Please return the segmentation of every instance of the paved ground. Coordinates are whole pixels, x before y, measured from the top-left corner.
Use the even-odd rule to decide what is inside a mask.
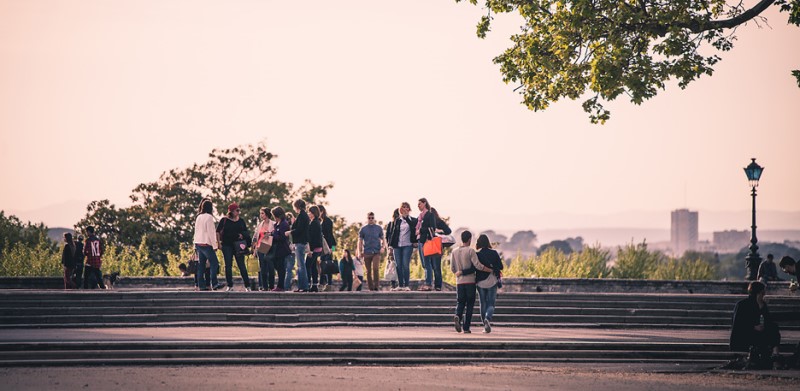
[[[88,369],[72,368],[0,368],[0,383],[5,390],[263,390],[348,390],[352,391],[401,390],[595,390],[631,391],[646,390],[666,391],[757,390],[761,391],[782,390],[796,390],[798,379],[775,376],[769,373],[703,373],[676,371],[666,366],[570,364],[536,364],[526,365],[403,366],[399,367],[379,366],[214,366],[192,367],[183,366],[165,367],[100,367]]]

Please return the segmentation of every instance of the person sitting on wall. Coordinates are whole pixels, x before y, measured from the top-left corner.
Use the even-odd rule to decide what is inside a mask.
[[[800,282],[800,271],[797,267],[796,262],[792,257],[788,256],[783,256],[779,263],[779,267],[787,274],[794,277],[795,280],[790,284],[790,288],[793,292],[797,290],[798,286],[798,282]]]
[[[754,281],[748,285],[748,297],[738,302],[734,309],[730,339],[730,350],[735,351],[745,351],[749,353],[747,360],[750,368],[771,369],[773,363],[779,358],[780,335],[779,328],[773,319],[764,298],[766,294],[766,286],[763,282]]]
[[[777,271],[777,266],[774,262],[774,258],[773,254],[768,254],[765,260],[761,262],[759,267],[757,276],[757,280],[762,282],[767,283],[771,281],[778,281],[779,279]]]

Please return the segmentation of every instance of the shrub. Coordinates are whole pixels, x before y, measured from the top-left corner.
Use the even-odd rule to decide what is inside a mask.
[[[639,244],[629,244],[624,247],[620,247],[618,252],[617,259],[611,274],[614,278],[629,279],[647,279],[653,274],[657,267],[665,258],[663,254],[657,251],[652,252],[648,251],[646,241]]]

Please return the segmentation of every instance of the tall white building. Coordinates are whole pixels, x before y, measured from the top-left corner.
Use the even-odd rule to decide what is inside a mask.
[[[699,223],[698,212],[689,211],[688,209],[679,209],[671,212],[671,247],[674,255],[678,257],[682,256],[686,250],[697,250],[698,246],[698,231]]]

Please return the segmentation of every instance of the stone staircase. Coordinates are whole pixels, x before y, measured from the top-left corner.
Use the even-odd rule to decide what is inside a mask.
[[[451,324],[456,295],[451,292],[350,292],[304,293],[156,291],[23,291],[0,291],[0,328],[59,327],[206,326],[225,326],[238,325],[272,327],[360,326],[446,326]],[[734,295],[535,293],[501,293],[497,299],[494,323],[506,327],[565,327],[729,329],[734,303],[743,297]],[[800,297],[770,297],[771,311],[800,311]],[[800,323],[792,322],[782,328],[800,330]],[[476,299],[476,314],[479,306]]]
[[[717,338],[687,342],[677,339],[664,341],[584,340],[489,339],[465,341],[456,337],[427,341],[387,339],[378,341],[355,338],[327,341],[226,341],[202,340],[146,341],[142,340],[116,341],[4,340],[0,344],[0,365],[127,365],[240,363],[287,364],[383,363],[388,364],[448,363],[469,361],[504,362],[566,361],[573,362],[661,362],[719,364],[733,357],[725,340],[735,302],[744,296],[737,295],[580,293],[500,293],[493,324],[498,329],[557,329],[618,329],[633,336],[645,330],[673,330],[675,335],[688,334],[702,330],[716,333]],[[454,292],[340,292],[318,293],[202,292],[178,290],[52,291],[0,290],[0,329],[8,330],[144,327],[205,327],[318,328],[345,326],[349,328],[403,328],[421,327],[451,329],[455,298]],[[769,297],[772,312],[800,310],[800,298],[788,296]],[[793,321],[781,325],[782,329],[799,336],[800,322]],[[477,301],[474,331],[480,332]],[[792,347],[789,340],[781,349],[788,352]]]

